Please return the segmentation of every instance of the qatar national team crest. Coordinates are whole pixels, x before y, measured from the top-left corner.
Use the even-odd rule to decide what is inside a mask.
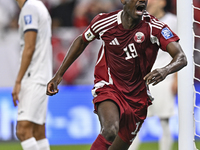
[[[145,39],[145,37],[143,33],[141,32],[137,32],[134,37],[135,42],[140,43],[142,43]]]

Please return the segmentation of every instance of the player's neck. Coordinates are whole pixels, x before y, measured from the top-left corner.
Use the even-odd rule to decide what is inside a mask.
[[[27,0],[17,0],[18,5],[20,8],[21,9],[24,5]]]
[[[121,18],[122,22],[122,25],[124,29],[133,29],[141,20],[141,18],[135,19],[134,19],[127,15],[122,14]]]

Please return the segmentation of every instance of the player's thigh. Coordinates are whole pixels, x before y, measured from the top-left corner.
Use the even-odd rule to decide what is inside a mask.
[[[117,135],[111,146],[110,146],[108,150],[127,150],[128,149],[130,145],[125,142]]]
[[[34,123],[27,121],[18,121],[16,127],[16,134],[19,140],[22,141],[23,141],[32,137],[33,137],[33,133]]]
[[[119,109],[117,105],[114,101],[110,100],[106,100],[97,104],[97,112],[100,122],[103,127],[107,127],[113,125],[117,126],[118,128],[119,126],[119,121],[120,117],[119,113]]]
[[[46,138],[45,133],[45,124],[42,125],[38,124],[34,124],[33,132],[33,136],[37,139],[35,140],[38,140]]]
[[[29,121],[17,121],[16,131],[17,130],[19,132],[32,132],[34,127],[34,123],[33,123]]]

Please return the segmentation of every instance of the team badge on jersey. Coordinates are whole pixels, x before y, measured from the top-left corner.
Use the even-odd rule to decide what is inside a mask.
[[[134,37],[135,42],[140,43],[142,43],[145,39],[145,35],[141,32],[137,32]]]
[[[166,40],[172,38],[174,36],[172,32],[166,27],[164,28],[163,28],[161,33]]]
[[[24,15],[24,20],[26,25],[33,23],[32,22],[32,16],[30,15],[26,15],[25,17]]]

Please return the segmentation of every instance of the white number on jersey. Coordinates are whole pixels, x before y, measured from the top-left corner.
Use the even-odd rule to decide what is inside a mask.
[[[127,60],[132,58],[136,58],[138,55],[136,49],[134,45],[134,43],[132,43],[127,46],[129,47],[126,47],[123,49],[126,53],[127,57],[125,59]]]
[[[136,128],[134,132],[131,132],[131,134],[135,136],[132,140],[129,141],[132,142],[133,142],[134,138],[135,140],[136,135],[139,130],[140,122],[137,122],[136,124]]]

